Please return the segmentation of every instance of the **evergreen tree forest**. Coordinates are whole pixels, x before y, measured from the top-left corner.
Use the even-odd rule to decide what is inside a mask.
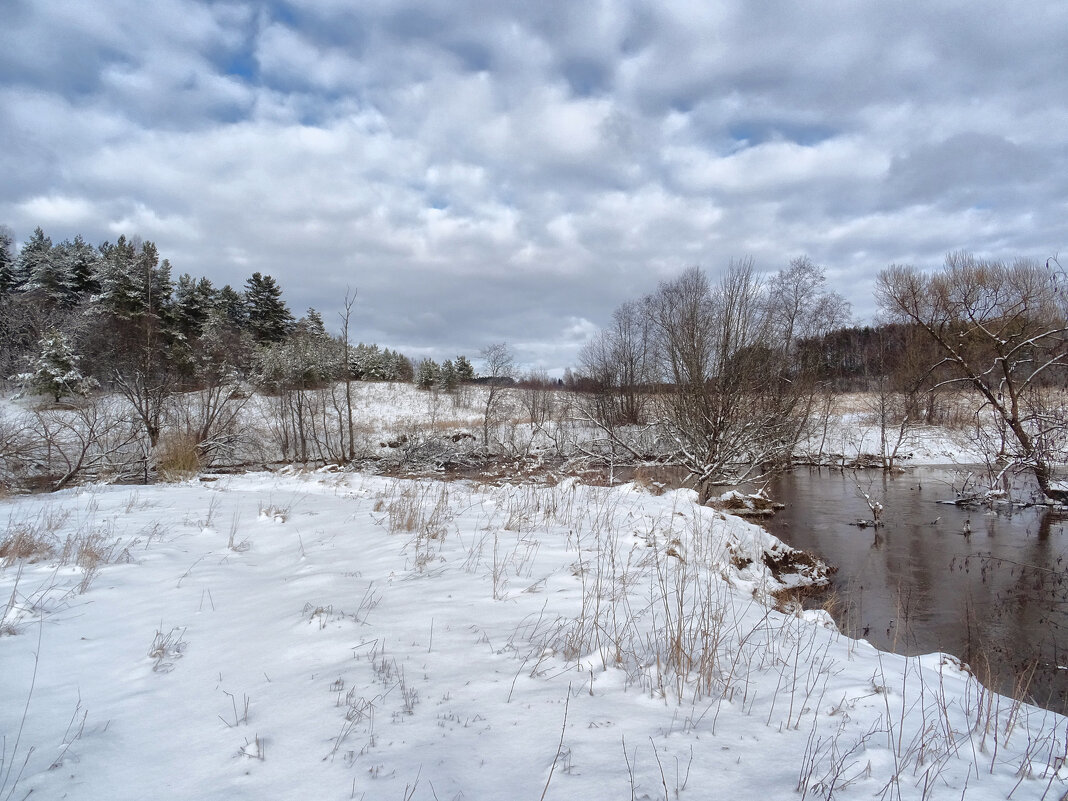
[[[209,277],[178,274],[152,241],[123,237],[93,247],[80,236],[56,243],[39,227],[17,249],[11,231],[0,225],[0,380],[26,396],[42,398],[31,405],[28,424],[0,414],[0,486],[41,483],[56,490],[75,480],[99,478],[149,481],[173,468],[186,474],[208,465],[244,459],[345,463],[357,457],[358,445],[350,381],[414,381],[417,373],[411,360],[397,350],[347,341],[351,306],[347,306],[342,337],[331,332],[319,311],[310,308],[297,319],[274,278],[256,271],[240,286],[216,286]],[[262,419],[269,430],[270,452],[249,456],[240,413],[253,393],[261,397]],[[450,391],[474,377],[469,360],[461,356],[441,367],[429,360],[423,365],[435,376],[425,389]]]
[[[0,378],[16,381],[28,391],[53,396],[55,400],[84,394],[91,387],[120,391],[139,375],[179,391],[197,389],[217,381],[223,375],[239,378],[265,390],[315,387],[334,380],[414,381],[416,367],[402,353],[373,344],[348,346],[330,332],[320,313],[311,308],[298,320],[284,298],[282,288],[272,276],[254,272],[241,287],[216,286],[210,278],[183,273],[175,277],[169,260],[161,257],[154,242],[121,236],[115,241],[91,246],[81,236],[55,243],[38,227],[17,251],[11,231],[0,226]],[[467,369],[457,376],[450,361],[443,380],[428,385],[452,387],[460,380],[475,380],[468,360],[462,356],[456,361]],[[440,368],[431,362],[436,377]]]

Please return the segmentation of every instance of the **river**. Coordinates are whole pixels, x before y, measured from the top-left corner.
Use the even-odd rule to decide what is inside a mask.
[[[1068,713],[1068,545],[1063,515],[1039,507],[997,511],[938,503],[954,499],[953,485],[963,475],[960,468],[919,467],[893,477],[878,471],[841,472],[801,468],[779,478],[768,488],[772,497],[787,507],[765,522],[766,528],[790,545],[817,555],[839,569],[824,600],[843,633],[864,638],[880,649],[911,655],[941,650],[965,659],[980,678],[1008,695],[1023,691],[1030,701],[1062,713]],[[873,517],[863,494],[883,503],[882,524],[877,529],[856,527],[855,521]]]

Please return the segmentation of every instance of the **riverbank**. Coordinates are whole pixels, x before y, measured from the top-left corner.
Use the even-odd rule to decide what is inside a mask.
[[[762,529],[721,511],[700,507],[685,489],[654,495],[638,486],[592,487],[569,480],[550,486],[409,480],[359,474],[292,471],[134,488],[99,486],[3,501],[3,512],[28,553],[0,569],[5,634],[0,639],[0,729],[6,734],[1,793],[47,797],[182,798],[335,797],[459,798],[782,797],[893,797],[1060,797],[1068,786],[1066,719],[988,692],[952,658],[937,654],[908,658],[886,654],[839,633],[824,612],[781,612],[772,608],[774,591],[822,580],[821,571],[782,572],[788,548]]]

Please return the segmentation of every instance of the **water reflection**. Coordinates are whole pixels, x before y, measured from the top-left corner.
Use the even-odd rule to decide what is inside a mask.
[[[799,470],[778,479],[769,490],[786,508],[766,524],[771,531],[791,545],[815,553],[839,568],[833,587],[838,603],[832,610],[843,632],[866,639],[881,649],[911,654],[942,650],[962,657],[982,675],[989,669],[1000,689],[1011,690],[1016,676],[1038,661],[1030,692],[1036,703],[1068,713],[1068,612],[1065,569],[1068,559],[1063,519],[1039,508],[994,512],[984,509],[966,509],[937,502],[952,498],[953,471],[920,467],[902,475]],[[854,522],[872,516],[863,494],[882,500],[882,525],[877,529],[859,529]]]

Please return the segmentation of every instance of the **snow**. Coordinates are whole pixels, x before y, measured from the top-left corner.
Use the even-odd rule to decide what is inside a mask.
[[[36,556],[5,560],[0,571],[0,668],[1,798],[216,799],[733,798],[1060,798],[1068,788],[1067,719],[987,692],[956,659],[939,653],[906,659],[840,635],[824,611],[785,613],[771,608],[773,591],[814,578],[771,574],[766,565],[789,550],[760,527],[696,503],[689,490],[650,495],[635,485],[604,489],[567,481],[552,487],[402,480],[354,473],[288,471],[146,487],[95,486],[2,501],[7,534],[22,532],[42,544]]]
[[[908,429],[896,459],[901,466],[962,464],[967,465],[983,464],[987,458],[970,432],[936,426],[916,425]],[[834,454],[847,461],[869,454],[879,456],[883,449],[880,427],[870,414],[846,412],[832,416],[825,431],[820,427],[802,445],[801,452],[815,452],[821,445],[824,454]],[[891,431],[888,436],[895,436],[897,432]]]

